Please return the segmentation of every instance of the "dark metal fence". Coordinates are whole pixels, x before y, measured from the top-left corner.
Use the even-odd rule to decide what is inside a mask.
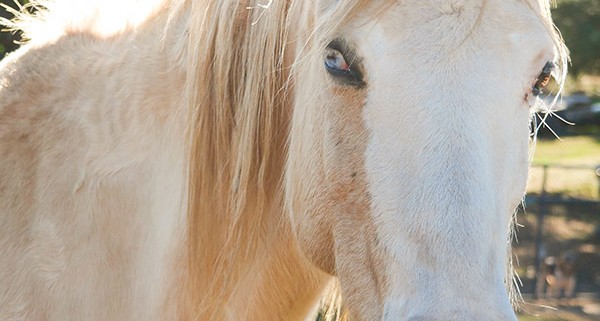
[[[545,244],[546,238],[552,236],[545,234],[545,222],[548,216],[557,215],[563,215],[569,218],[576,218],[590,222],[596,226],[595,233],[600,232],[600,185],[600,166],[558,165],[549,165],[534,165],[532,169],[534,184],[533,188],[539,187],[538,193],[530,187],[529,195],[526,199],[527,207],[527,212],[535,213],[534,257],[533,264],[535,271],[535,276],[526,292],[531,291],[536,296],[545,295],[541,291],[543,283],[547,281],[548,273],[567,273],[559,271],[555,272],[554,268],[560,269],[560,264],[564,257],[553,259],[548,263],[549,251]],[[600,275],[600,264],[592,263],[591,267],[586,267],[587,271],[582,271],[586,277],[582,279],[587,282],[598,283]],[[592,237],[592,254],[600,260],[600,240],[595,241]],[[600,283],[587,286],[581,285],[580,288],[588,290],[592,289],[599,290]],[[556,264],[552,269],[547,264]],[[577,249],[572,249],[570,253],[576,253]],[[570,258],[566,260],[574,260],[575,254]],[[562,295],[566,295],[568,291],[566,289]],[[566,262],[574,265],[574,262]],[[570,184],[569,180],[575,182]]]

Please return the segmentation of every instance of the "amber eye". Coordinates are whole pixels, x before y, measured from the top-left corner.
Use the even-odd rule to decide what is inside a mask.
[[[350,67],[346,61],[346,60],[342,53],[335,49],[327,48],[326,52],[325,61],[325,65],[328,71],[333,74],[342,75],[350,72]]]
[[[555,68],[555,67],[554,63],[550,61],[546,63],[539,76],[537,77],[535,85],[532,88],[532,94],[535,96],[539,96],[542,92],[543,94],[543,89],[547,86],[551,78],[552,73]]]

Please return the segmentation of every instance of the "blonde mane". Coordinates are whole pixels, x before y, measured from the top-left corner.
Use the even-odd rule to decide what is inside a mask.
[[[199,311],[195,318],[219,319],[223,317],[218,306],[227,302],[230,294],[222,289],[235,289],[240,277],[251,268],[248,258],[268,256],[263,242],[285,221],[283,179],[287,152],[288,126],[293,85],[290,81],[298,53],[291,52],[290,45],[299,44],[308,48],[308,39],[302,39],[303,35],[289,33],[307,4],[300,1],[274,1],[265,6],[263,1],[181,1],[177,6],[202,17],[190,18],[190,38],[186,65],[194,67],[198,71],[188,75],[184,97],[191,111],[189,181],[188,235],[191,305],[198,307],[217,307],[216,311]],[[325,310],[337,311],[339,297],[335,290],[324,302]],[[356,10],[368,1],[347,1],[345,6]],[[347,18],[353,10],[341,10],[337,22]],[[307,31],[319,28],[317,21]],[[209,247],[203,245],[209,241],[213,244]],[[219,279],[215,275],[226,276]]]
[[[235,289],[240,277],[251,269],[249,258],[267,256],[263,238],[273,237],[273,233],[286,219],[284,215],[283,175],[287,152],[288,125],[293,84],[289,82],[296,54],[289,50],[290,44],[300,41],[308,43],[308,39],[298,39],[301,35],[290,35],[290,28],[303,9],[301,1],[274,1],[263,7],[263,1],[182,1],[181,8],[203,16],[191,18],[187,64],[198,71],[188,75],[184,97],[191,111],[189,178],[188,236],[191,304],[197,307],[218,307],[213,311],[199,311],[195,318],[221,319],[219,305],[226,303],[231,294],[222,289]],[[335,310],[337,295],[332,295],[325,305]],[[210,247],[202,246],[209,241],[213,243]],[[363,4],[367,1],[349,1]]]
[[[198,307],[214,307],[216,302],[226,303],[230,294],[222,289],[234,289],[242,272],[249,270],[248,257],[264,257],[263,237],[278,224],[278,219],[266,215],[281,207],[281,174],[285,159],[287,94],[283,91],[288,75],[283,67],[287,37],[285,28],[288,5],[284,2],[273,2],[266,15],[262,8],[246,9],[247,5],[235,2],[193,1],[187,10],[205,15],[198,19],[190,19],[190,36],[187,63],[198,71],[188,75],[184,98],[190,105],[192,123],[190,133],[188,233],[191,305]],[[200,311],[199,316],[217,320],[222,318],[222,310],[218,308],[214,311]],[[260,23],[249,27],[260,16]]]
[[[286,164],[289,124],[294,84],[292,80],[295,69],[306,55],[321,54],[310,46],[311,36],[320,31],[319,38],[326,39],[354,14],[369,4],[368,0],[340,1],[339,8],[320,21],[311,21],[309,15],[309,0],[270,1],[266,0],[127,0],[99,0],[90,6],[90,1],[66,0],[37,0],[31,6],[49,9],[40,11],[34,16],[22,14],[14,27],[24,30],[27,37],[34,43],[56,38],[64,34],[84,31],[106,36],[129,32],[153,16],[166,15],[163,40],[168,38],[176,21],[184,21],[186,33],[177,36],[176,49],[179,53],[172,62],[187,69],[179,104],[182,111],[189,113],[187,184],[187,224],[186,247],[180,252],[183,285],[178,285],[181,318],[185,320],[220,320],[226,318],[222,307],[227,304],[240,279],[252,269],[252,258],[267,258],[269,249],[263,246],[267,239],[276,237],[275,232],[288,225],[285,209],[284,174]],[[543,18],[557,45],[561,69],[566,71],[567,53],[560,37],[551,24],[547,0],[531,0],[528,4],[542,6],[547,14]],[[340,303],[335,289],[325,304],[332,311]],[[385,0],[383,5],[391,5],[396,0]],[[295,31],[300,23],[307,30]],[[304,48],[305,52],[294,52],[295,47]]]

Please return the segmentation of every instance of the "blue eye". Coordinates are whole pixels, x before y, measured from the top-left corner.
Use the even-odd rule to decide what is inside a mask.
[[[360,58],[347,42],[342,39],[335,39],[326,47],[323,58],[325,67],[327,71],[332,77],[334,81],[343,86],[351,86],[357,88],[363,88],[366,84],[363,79],[363,72]]]
[[[335,73],[346,73],[350,71],[350,67],[346,61],[346,60],[342,53],[337,50],[328,47],[325,58],[325,65],[330,72]]]

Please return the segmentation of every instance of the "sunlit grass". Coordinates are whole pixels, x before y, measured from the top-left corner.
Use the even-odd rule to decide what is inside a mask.
[[[543,182],[543,168],[539,165],[550,165],[547,174],[546,191],[549,193],[560,193],[572,196],[587,198],[596,198],[600,197],[599,193],[600,187],[600,181],[595,173],[594,168],[600,165],[600,137],[582,136],[575,136],[571,137],[565,137],[560,140],[539,140],[536,146],[534,158],[534,165],[531,170],[527,190],[529,194],[540,194]],[[553,165],[580,166],[582,168],[567,168],[553,167]]]
[[[582,136],[575,136],[571,137],[564,137],[560,140],[538,140],[535,149],[534,164],[558,164],[581,165],[589,165],[591,166],[600,165],[600,137]]]

